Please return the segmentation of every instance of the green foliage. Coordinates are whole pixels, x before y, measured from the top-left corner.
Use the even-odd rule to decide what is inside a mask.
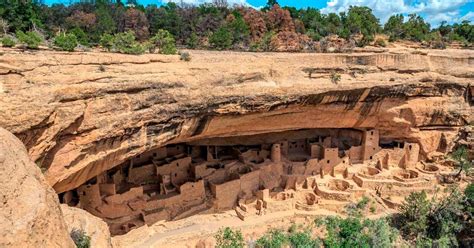
[[[5,36],[1,38],[0,42],[1,42],[3,47],[12,47],[16,45],[16,43],[14,39],[12,37],[8,36]]]
[[[219,248],[243,248],[244,246],[244,240],[242,234],[239,230],[235,230],[235,231],[228,227],[222,229],[221,228],[215,236],[216,242],[216,247]]]
[[[350,247],[392,247],[398,235],[397,231],[389,225],[388,221],[384,219],[373,220],[367,219],[362,219],[359,217],[349,217],[344,219],[339,217],[326,217],[324,220],[316,222],[319,226],[324,225],[328,234],[326,236],[323,240],[324,245],[329,248]]]
[[[459,169],[457,176],[460,176],[463,171],[467,174],[469,174],[472,169],[472,163],[468,158],[468,151],[466,147],[465,146],[461,146],[455,150],[450,156],[453,161],[458,169]]]
[[[373,14],[371,9],[367,7],[350,6],[348,13],[347,18],[345,22],[350,33],[353,34],[362,34],[365,40],[369,41],[369,42],[373,40],[373,36],[380,30],[380,26],[379,21]]]
[[[57,47],[61,50],[66,51],[74,51],[75,47],[79,44],[75,35],[70,33],[64,34],[66,33],[62,33],[58,35],[57,35],[54,40],[54,45]]]
[[[415,236],[419,233],[425,230],[427,226],[427,216],[429,212],[431,206],[425,191],[419,192],[414,192],[409,195],[405,200],[400,209],[402,221],[401,230],[410,236]]]
[[[231,32],[230,31],[227,27],[221,27],[209,37],[209,41],[211,45],[215,48],[219,50],[224,50],[229,49],[232,45],[233,41],[233,37]]]
[[[73,229],[70,234],[71,237],[75,244],[77,248],[89,248],[91,247],[90,238],[83,230],[75,229]]]
[[[131,31],[127,31],[129,32],[120,33],[116,34],[113,39],[113,44],[112,48],[113,50],[121,53],[130,54],[143,54],[145,51],[144,47],[139,43],[135,40],[135,36],[133,32]]]
[[[158,31],[150,40],[151,43],[150,52],[154,52],[155,48],[159,48],[159,53],[164,54],[176,54],[177,51],[175,43],[175,39],[171,33],[165,30],[158,30]]]
[[[270,51],[272,50],[271,43],[272,38],[275,36],[275,32],[273,31],[272,31],[265,33],[265,34],[261,41],[256,43],[251,44],[251,50],[254,51]]]
[[[20,43],[26,46],[26,48],[33,49],[38,49],[39,46],[43,41],[42,37],[36,32],[34,32],[30,31],[25,33],[21,31],[17,31],[16,34],[17,37]]]
[[[338,84],[338,83],[341,79],[341,75],[338,73],[333,71],[332,73],[331,71],[330,78],[332,83],[334,84]]]
[[[0,17],[8,22],[9,31],[26,31],[30,29],[33,25],[40,26],[41,24],[39,19],[40,11],[38,1],[33,0],[11,1],[0,1]]]
[[[408,39],[414,41],[422,41],[426,39],[428,37],[426,37],[430,30],[430,25],[424,21],[424,20],[421,16],[414,14],[409,14],[409,19],[403,26],[404,33],[403,34],[403,38]]]
[[[464,192],[465,196],[466,196],[467,200],[472,201],[474,202],[474,183],[470,183],[466,188]]]
[[[313,239],[309,230],[305,230],[303,231],[298,231],[289,233],[288,238],[289,241],[291,245],[291,247],[300,248],[313,248],[318,247],[320,246],[319,241],[318,239]]]
[[[191,61],[191,54],[190,56],[189,52],[182,52],[180,55],[180,60],[186,61],[187,62]]]
[[[279,230],[270,230],[270,231],[265,234],[265,235],[258,239],[256,243],[256,247],[261,248],[279,248],[289,243],[288,237],[287,236],[283,231]]]
[[[410,239],[414,239],[417,247],[429,247],[433,246],[448,247],[457,246],[457,239],[456,235],[464,228],[466,224],[463,217],[467,215],[467,206],[465,197],[461,194],[457,188],[448,189],[446,197],[439,198],[434,197],[430,200],[428,200],[425,192],[413,192],[406,198],[401,208],[401,214],[398,224],[403,233]]]
[[[104,34],[100,39],[100,40],[99,44],[108,51],[111,51],[113,47],[114,43],[114,36],[113,36],[109,34]]]
[[[289,246],[289,247],[302,248],[309,248],[320,247],[320,243],[319,239],[313,239],[311,236],[310,229],[298,230],[294,224],[290,229],[288,233],[281,230],[271,230],[257,240],[256,245],[257,248],[277,248]]]
[[[382,47],[386,47],[386,44],[384,40],[380,38],[379,38],[375,40],[375,46]]]
[[[195,32],[192,32],[190,36],[186,39],[186,46],[191,49],[194,49],[198,47],[199,43],[199,38]]]
[[[113,34],[116,30],[116,25],[117,25],[112,17],[111,10],[112,9],[108,8],[106,4],[97,4],[98,6],[95,10],[96,20],[96,24],[94,27],[93,34],[91,35],[93,40],[95,41],[99,40],[102,35],[107,33],[109,34]]]
[[[397,14],[390,17],[384,26],[384,32],[389,35],[389,41],[392,42],[402,38],[404,33],[404,16],[401,14]]]
[[[233,37],[232,42],[236,43],[241,42],[247,42],[249,38],[250,32],[249,27],[245,22],[241,15],[237,15],[234,20],[230,22],[227,26],[229,30],[232,33]]]
[[[4,33],[19,31],[40,30],[49,39],[59,30],[66,30],[75,35],[79,43],[84,46],[99,43],[104,34],[112,35],[132,29],[139,41],[144,41],[149,35],[153,36],[162,30],[167,30],[178,44],[193,48],[199,47],[199,37],[208,37],[213,48],[221,50],[226,49],[248,49],[256,51],[267,51],[272,50],[262,38],[269,38],[269,31],[276,31],[271,36],[276,35],[294,26],[297,33],[305,33],[315,41],[330,35],[337,35],[342,38],[349,39],[354,35],[363,37],[356,45],[364,46],[372,42],[376,34],[381,31],[379,20],[374,16],[370,8],[361,6],[351,6],[347,12],[322,14],[317,8],[297,9],[293,7],[273,8],[275,1],[269,1],[268,5],[260,10],[233,7],[220,0],[195,6],[181,5],[171,2],[159,6],[151,4],[145,7],[138,5],[134,8],[127,8],[120,2],[108,1],[80,1],[67,5],[60,4],[46,5],[39,0],[30,0],[12,1],[0,1],[0,30]],[[474,26],[467,20],[452,24],[442,23],[438,28],[431,30],[429,25],[419,15],[411,14],[405,23],[403,17],[400,13],[389,18],[383,30],[389,37],[389,41],[404,39],[416,41],[430,41],[431,47],[443,48],[446,42],[457,41],[469,46],[474,40]],[[433,40],[430,33],[439,32],[442,39]],[[138,51],[140,46],[133,46]]]
[[[75,35],[79,44],[87,47],[87,46],[91,45],[89,43],[89,39],[87,35],[81,28],[77,27],[76,27],[72,29],[68,32]]]

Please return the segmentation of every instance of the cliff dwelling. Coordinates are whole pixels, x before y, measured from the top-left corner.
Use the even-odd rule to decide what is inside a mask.
[[[261,215],[267,212],[296,208],[302,210],[313,210],[326,201],[347,202],[358,198],[375,189],[386,205],[396,205],[389,198],[402,196],[414,189],[428,189],[440,168],[431,164],[419,163],[420,148],[418,144],[400,140],[392,140],[381,137],[377,129],[344,129],[312,129],[263,134],[240,137],[228,137],[199,140],[186,143],[169,144],[132,157],[125,162],[91,179],[78,188],[60,194],[61,201],[71,206],[80,207],[105,220],[109,226],[112,234],[123,234],[136,227],[153,224],[159,221],[180,219],[201,212],[216,212],[233,209],[243,221],[248,215]],[[392,191],[382,194],[381,187],[390,187]]]

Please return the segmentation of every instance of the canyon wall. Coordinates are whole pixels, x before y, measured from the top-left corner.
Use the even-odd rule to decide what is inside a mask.
[[[26,146],[30,156],[42,168],[46,170],[46,178],[58,193],[75,188],[91,178],[145,151],[168,144],[226,137],[230,140],[238,136],[314,128],[375,128],[379,130],[381,139],[394,139],[420,143],[422,156],[428,157],[434,152],[447,149],[440,146],[441,140],[449,146],[456,137],[460,128],[473,122],[472,94],[469,90],[474,77],[474,53],[470,51],[429,52],[411,51],[388,51],[383,53],[339,54],[270,54],[192,51],[192,62],[180,61],[178,56],[151,55],[134,56],[103,53],[66,53],[46,51],[34,53],[7,50],[0,58],[0,125],[15,134]],[[333,80],[336,73],[341,76],[341,81]]]

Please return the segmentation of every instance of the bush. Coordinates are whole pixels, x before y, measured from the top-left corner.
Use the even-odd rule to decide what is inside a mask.
[[[79,44],[87,47],[91,44],[89,44],[89,39],[86,33],[80,28],[77,27],[72,29],[68,32],[75,35]]]
[[[12,47],[16,45],[16,44],[15,40],[11,37],[7,36],[4,36],[1,40],[2,46],[5,47]]]
[[[145,51],[144,47],[139,43],[135,40],[135,36],[133,32],[131,31],[127,31],[129,32],[119,33],[114,36],[112,44],[113,44],[112,49],[121,53],[130,54],[143,54]]]
[[[468,175],[472,169],[473,165],[471,161],[469,160],[468,155],[468,149],[464,146],[460,146],[450,155],[450,159],[454,162],[455,165],[459,170],[457,174],[457,177],[459,177],[463,171]]]
[[[435,196],[432,200],[427,199],[425,191],[411,193],[405,200],[401,208],[401,216],[398,224],[403,232],[411,239],[415,240],[417,246],[422,246],[426,245],[444,247],[454,247],[458,245],[456,236],[463,228],[466,224],[463,216],[467,216],[467,206],[465,198],[457,188],[449,189],[448,196],[438,199]]]
[[[192,33],[191,33],[190,37],[186,39],[186,46],[191,49],[194,49],[198,47],[199,43],[199,38],[195,32],[194,32]]]
[[[324,245],[329,248],[342,247],[392,247],[398,236],[398,232],[390,226],[387,220],[383,219],[373,220],[350,217],[343,219],[339,217],[326,217],[325,219],[316,222],[318,226],[325,225],[327,233],[326,237],[323,240]]]
[[[369,35],[363,35],[362,39],[361,39],[355,43],[359,47],[364,47],[368,45],[374,40],[373,36]]]
[[[261,248],[280,248],[289,243],[289,241],[286,235],[283,231],[279,230],[271,230],[263,236],[257,240],[256,245],[256,247]]]
[[[427,216],[429,212],[431,206],[429,200],[427,199],[427,195],[425,191],[419,192],[413,192],[407,197],[406,197],[404,202],[400,208],[402,223],[400,223],[402,231],[407,235],[411,236],[415,236],[426,229]]]
[[[160,54],[176,54],[177,52],[175,41],[175,40],[172,34],[166,30],[161,29],[150,39],[151,45],[149,48],[151,53],[153,53],[156,48],[158,48]]]
[[[223,50],[228,49],[232,46],[233,40],[233,36],[229,29],[225,27],[221,27],[209,37],[209,41],[211,45],[215,48],[219,50]]]
[[[187,61],[185,62],[191,61],[191,54],[190,56],[189,52],[182,52],[180,55],[180,60]]]
[[[319,240],[317,239],[312,239],[311,234],[308,229],[305,231],[299,231],[291,233],[287,236],[292,248],[293,247],[304,248],[308,248],[319,247]]]
[[[33,49],[38,49],[39,46],[43,41],[42,37],[36,32],[27,32],[25,33],[21,31],[17,31],[16,33],[17,39],[18,37],[19,42],[26,46],[26,48]]]
[[[100,39],[99,44],[108,51],[111,51],[113,47],[114,41],[114,36],[113,36],[109,34],[103,34]]]
[[[337,84],[338,84],[338,83],[341,79],[341,75],[335,72],[331,72],[330,77],[332,83]]]
[[[244,246],[244,242],[243,237],[241,232],[237,230],[235,231],[228,227],[222,229],[221,228],[215,236],[216,242],[216,247],[219,248],[243,248]]]
[[[375,44],[374,45],[378,47],[386,47],[386,44],[384,40],[380,38],[379,38],[375,40]]]
[[[75,244],[77,248],[89,248],[90,246],[90,237],[86,235],[86,233],[82,230],[77,229],[73,229],[70,234],[71,237]]]
[[[54,45],[60,49],[60,50],[67,51],[74,51],[75,47],[79,44],[78,43],[76,36],[73,34],[66,34],[62,33],[58,35],[57,35],[54,40]]]

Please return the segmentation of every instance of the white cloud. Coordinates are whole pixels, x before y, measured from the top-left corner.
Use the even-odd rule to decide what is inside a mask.
[[[386,22],[391,15],[400,13],[405,15],[411,13],[424,14],[425,20],[435,26],[436,26],[442,21],[446,21],[450,23],[460,21],[460,8],[467,3],[474,2],[474,0],[396,0],[388,1],[384,0],[328,0],[327,7],[322,9],[322,12],[325,13],[346,11],[351,5],[356,6],[366,6],[371,8],[376,16],[380,19],[382,23]],[[472,19],[474,14],[466,17]]]
[[[469,12],[465,14],[465,15],[460,18],[460,21],[467,20],[473,22],[474,22],[474,13],[473,11],[469,11]]]

